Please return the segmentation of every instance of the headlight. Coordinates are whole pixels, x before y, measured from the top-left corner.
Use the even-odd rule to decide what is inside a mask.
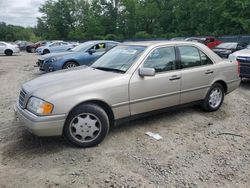
[[[231,61],[236,61],[237,57],[233,54],[230,54],[228,59]]]
[[[233,52],[230,50],[226,50],[221,53],[225,54],[229,54]]]
[[[47,115],[51,114],[52,110],[53,110],[53,106],[52,104],[40,99],[35,97],[31,97],[28,102],[27,107],[28,110],[37,115]]]
[[[61,58],[59,57],[54,57],[52,58],[51,58],[47,61],[50,62],[54,62],[59,60]]]

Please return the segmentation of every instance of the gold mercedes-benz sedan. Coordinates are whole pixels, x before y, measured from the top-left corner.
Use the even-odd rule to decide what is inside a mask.
[[[163,41],[154,41],[152,42],[138,42],[122,43],[107,52],[89,67],[84,66],[67,70],[51,73],[40,77],[23,84],[18,101],[15,106],[15,111],[18,118],[23,124],[29,130],[34,134],[40,136],[51,136],[64,135],[69,142],[80,147],[85,147],[94,146],[100,143],[106,136],[110,128],[123,120],[127,120],[156,112],[162,111],[171,107],[197,103],[206,111],[215,111],[219,109],[223,102],[224,96],[237,88],[240,82],[239,75],[239,67],[237,62],[222,59],[203,44],[191,42]]]

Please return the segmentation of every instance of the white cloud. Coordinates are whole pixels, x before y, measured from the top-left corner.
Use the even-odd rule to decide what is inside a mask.
[[[18,25],[25,26],[35,26],[37,22],[37,17],[41,16],[38,10],[39,8],[46,0],[0,0],[0,21],[6,22],[8,24]]]

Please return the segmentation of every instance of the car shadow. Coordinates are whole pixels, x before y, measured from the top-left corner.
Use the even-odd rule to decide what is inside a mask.
[[[59,152],[66,148],[70,148],[71,146],[61,137],[38,137],[32,134],[23,127],[21,126],[19,122],[13,122],[12,124],[12,128],[4,134],[4,139],[2,139],[2,143],[5,145],[1,148],[2,152],[2,157],[3,155],[2,161],[7,163],[9,160],[13,159],[13,160],[17,159],[21,156],[25,158],[25,157],[34,156],[41,156],[58,153]]]
[[[14,54],[10,56],[4,55],[6,54],[1,54],[0,57],[6,57],[7,58],[15,56],[20,56],[22,54]]]

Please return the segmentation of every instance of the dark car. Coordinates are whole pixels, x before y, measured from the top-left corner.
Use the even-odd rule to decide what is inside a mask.
[[[37,48],[43,46],[47,45],[47,44],[51,42],[48,41],[41,41],[34,43],[26,46],[26,51],[29,53],[35,53]]]
[[[224,58],[228,58],[230,54],[239,50],[245,49],[247,47],[247,43],[241,42],[224,42],[226,43],[222,43],[217,46],[213,49],[212,50],[221,57]]]
[[[110,49],[118,44],[118,42],[113,41],[109,41],[102,40],[98,41],[90,41],[83,43],[76,47],[66,52],[56,53],[52,53],[40,56],[38,60],[37,65],[39,66],[40,70],[48,72],[55,71],[63,69],[66,69],[82,65],[86,65],[88,66],[90,65],[102,55]]]
[[[248,47],[244,49],[233,53],[229,55],[229,59],[232,61],[238,61],[240,65],[240,71],[239,69],[240,75],[241,79],[242,78],[246,77],[244,78],[250,78],[250,44]]]
[[[17,40],[19,41],[15,41],[15,43],[19,48],[21,50],[26,50],[27,46],[32,44],[30,43],[32,42]]]

